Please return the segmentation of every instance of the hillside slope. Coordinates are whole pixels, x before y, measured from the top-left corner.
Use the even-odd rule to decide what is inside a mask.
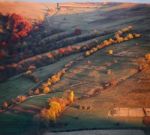
[[[145,134],[149,135],[149,125],[145,125],[144,121],[145,115],[141,117],[136,117],[138,115],[131,114],[135,117],[110,117],[109,112],[115,108],[140,109],[150,108],[150,102],[149,98],[150,94],[150,85],[149,81],[150,71],[150,67],[146,63],[144,56],[150,52],[150,47],[149,43],[150,39],[150,19],[149,15],[150,11],[150,5],[142,4],[116,3],[110,3],[105,5],[93,3],[89,4],[69,3],[69,7],[65,2],[64,7],[58,14],[48,18],[47,22],[42,25],[44,25],[40,31],[33,33],[33,35],[25,39],[19,44],[22,45],[26,42],[25,50],[19,50],[20,52],[15,63],[6,64],[7,70],[2,73],[2,77],[11,72],[11,77],[4,82],[0,83],[0,104],[2,105],[4,101],[10,103],[10,106],[4,110],[1,109],[0,116],[0,135],[9,134],[21,135],[40,134],[51,132],[52,131],[59,132],[63,131],[103,129],[135,129],[139,135]],[[41,109],[45,107],[49,98],[56,97],[63,97],[68,90],[73,90],[75,94],[76,99],[74,103],[66,108],[55,124],[49,123],[44,124],[38,119],[36,119]],[[48,78],[64,69],[66,71],[58,82],[49,87],[53,91],[46,94],[41,93],[39,94],[28,95],[31,90],[35,90],[41,86]],[[131,39],[119,43],[117,42],[104,48],[101,48],[103,41],[113,39],[116,31],[124,29],[122,28],[133,28],[122,35],[125,36],[132,33],[138,33],[142,35],[138,38],[134,38],[130,35]],[[36,67],[32,74],[37,76],[41,82],[33,82],[32,79],[24,77],[23,74],[31,65],[35,65]],[[20,103],[12,103],[18,95],[24,95],[28,96],[26,100]],[[142,70],[140,66],[141,63],[147,66],[146,70]],[[31,12],[30,16],[37,16],[35,12],[30,10]],[[20,12],[19,5],[16,9]],[[22,13],[26,7],[22,7]],[[53,28],[58,31],[52,32]],[[92,54],[87,53],[87,49]],[[24,53],[26,57],[21,57]],[[36,4],[34,6],[37,12]],[[30,5],[26,8],[29,9]],[[16,72],[20,70],[22,72]]]

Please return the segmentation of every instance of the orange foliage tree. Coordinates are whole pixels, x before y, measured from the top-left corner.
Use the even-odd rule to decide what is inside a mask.
[[[49,121],[56,122],[57,117],[59,117],[66,107],[67,106],[72,103],[74,102],[74,92],[71,90],[69,93],[67,98],[52,98],[48,99],[48,108],[46,108],[42,109],[40,113],[40,117],[44,119]]]
[[[2,58],[6,56],[9,51],[12,51],[12,43],[15,42],[20,39],[28,35],[28,34],[32,29],[32,24],[30,22],[20,15],[14,13],[12,14],[4,15],[0,14],[0,58]],[[5,50],[5,54],[4,52]]]

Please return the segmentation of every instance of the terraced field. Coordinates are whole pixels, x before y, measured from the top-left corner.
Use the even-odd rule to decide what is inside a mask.
[[[8,79],[5,81],[0,83],[0,104],[2,105],[5,100],[11,103],[11,105],[6,109],[0,111],[0,135],[8,135],[13,134],[18,135],[43,134],[48,132],[52,132],[80,130],[103,129],[133,129],[144,130],[141,133],[149,134],[148,125],[143,124],[143,117],[136,117],[132,118],[126,117],[108,117],[108,112],[113,108],[118,107],[139,108],[149,107],[150,103],[149,99],[150,93],[150,84],[149,82],[150,68],[149,68],[139,73],[139,63],[144,60],[144,55],[150,52],[149,39],[150,41],[150,18],[148,14],[150,11],[150,5],[112,3],[101,6],[100,5],[91,11],[83,13],[73,13],[68,15],[64,14],[59,14],[48,19],[53,22],[54,28],[52,31],[45,23],[37,33],[33,33],[23,41],[24,49],[18,47],[21,43],[16,44],[16,48],[21,52],[18,56],[0,63],[6,67],[0,75],[1,80]],[[38,117],[41,109],[45,107],[48,99],[55,97],[63,97],[68,90],[73,90],[75,94],[75,99],[74,103],[67,107],[58,119],[56,123],[43,123]],[[34,94],[29,96],[28,92],[37,88],[51,76],[62,70],[65,69],[65,73],[58,82],[51,86],[52,92],[45,94]],[[118,42],[101,47],[103,41],[113,38],[117,31],[130,26],[134,27],[133,28],[126,33],[137,33],[141,34],[141,36],[137,38],[133,38],[119,43]],[[37,76],[40,81],[35,83],[31,79],[24,77],[24,74],[31,65],[35,65],[36,69],[32,74]],[[24,101],[20,103],[17,103],[12,104],[12,100],[13,99],[20,95],[28,95],[28,98]],[[70,11],[70,9],[77,10],[83,9],[77,3],[76,7],[71,6],[66,10]],[[100,48],[87,55],[87,51],[99,46]],[[108,53],[111,49],[114,53]],[[122,36],[126,36],[125,32]]]

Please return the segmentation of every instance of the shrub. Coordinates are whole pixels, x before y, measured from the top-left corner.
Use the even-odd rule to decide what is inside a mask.
[[[53,85],[52,84],[51,79],[48,79],[47,84],[49,86]]]
[[[55,83],[59,81],[60,80],[60,76],[56,75],[53,75],[51,78],[52,83]]]
[[[141,37],[141,34],[136,34],[135,32],[134,37],[137,38]]]
[[[69,102],[72,103],[74,102],[74,91],[72,89],[69,93],[68,98]]]
[[[49,87],[44,87],[43,89],[43,93],[46,94],[52,91],[51,90]]]
[[[113,54],[113,50],[108,50],[108,54],[111,55]]]
[[[85,54],[85,56],[89,56],[90,55],[90,51],[86,51]]]
[[[5,101],[2,105],[2,106],[4,109],[8,108],[8,102]]]
[[[41,90],[38,89],[34,90],[34,94],[37,95],[41,94],[40,93],[40,91]]]
[[[23,96],[18,96],[16,99],[16,101],[22,103],[20,102],[24,102],[27,98],[28,97],[21,95]]]
[[[48,84],[47,83],[43,83],[41,87],[43,88],[48,87]]]
[[[149,53],[145,55],[145,60],[150,61],[150,53]]]
[[[128,39],[133,39],[134,38],[133,34],[130,33],[127,35]]]

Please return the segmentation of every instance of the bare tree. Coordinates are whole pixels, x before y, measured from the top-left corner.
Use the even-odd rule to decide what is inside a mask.
[[[55,19],[55,17],[61,9],[60,5],[58,4],[60,3],[57,3],[56,8],[54,11],[51,7],[50,9],[47,5],[43,5],[45,6],[45,9],[43,9],[44,11],[44,17],[46,26],[51,29],[51,28],[55,28],[56,27],[57,28],[61,25],[59,24],[58,26],[54,26],[56,25],[55,22],[54,17]]]

